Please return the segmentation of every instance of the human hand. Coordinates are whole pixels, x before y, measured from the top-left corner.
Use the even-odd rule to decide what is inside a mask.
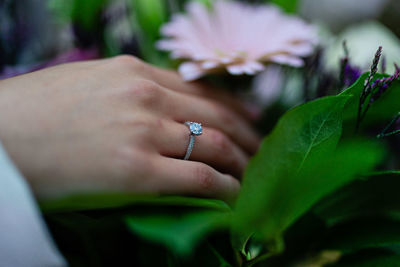
[[[223,198],[236,194],[240,186],[238,181],[248,160],[249,155],[255,152],[259,144],[259,140],[246,121],[246,112],[236,100],[200,84],[189,84],[182,82],[175,72],[158,69],[129,56],[121,56],[117,58],[67,64],[0,81],[0,139],[14,161],[28,180],[38,197],[57,197],[68,194],[95,192],[125,192],[167,194],[184,194]],[[197,137],[194,149],[189,161],[182,160],[189,141],[189,130],[182,122],[194,121],[203,123],[203,134]]]

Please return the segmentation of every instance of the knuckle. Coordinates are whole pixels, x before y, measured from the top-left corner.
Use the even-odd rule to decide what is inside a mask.
[[[227,166],[234,168],[235,170],[239,170],[241,172],[243,171],[244,165],[240,159],[235,155],[232,154],[232,155],[228,157],[227,162]]]
[[[164,93],[158,84],[152,81],[148,80],[140,79],[141,80],[136,80],[134,86],[129,90],[129,94],[131,95],[133,99],[137,100],[140,103],[146,105],[153,105],[161,98]]]
[[[152,118],[154,119],[150,119],[147,121],[140,121],[141,125],[138,125],[138,127],[142,127],[143,129],[142,133],[143,139],[152,142],[156,142],[159,137],[157,133],[161,132],[163,131],[165,127],[164,122],[162,119],[158,118]]]
[[[233,112],[222,106],[217,104],[214,104],[215,114],[218,114],[220,120],[225,123],[225,124],[230,125],[234,124],[236,120],[236,117]]]
[[[231,152],[231,143],[229,139],[225,134],[220,131],[216,130],[209,130],[209,134],[212,142],[217,151],[218,155],[221,155],[221,153],[228,154]]]
[[[132,137],[135,138],[135,133],[139,131],[140,132],[144,132],[145,134],[145,135],[154,128],[153,121],[149,120],[151,119],[139,118],[132,121],[129,126],[130,126],[133,132]]]
[[[151,154],[142,149],[136,147],[129,146],[122,148],[118,149],[115,158],[118,162],[117,165],[118,171],[122,173],[122,177],[147,177],[151,174],[154,169],[154,164],[152,159]]]
[[[145,117],[141,118],[137,118],[128,124],[127,131],[131,131],[131,143],[135,145],[139,142],[143,146],[157,138],[157,132],[162,131],[165,127],[165,123],[161,118],[151,117]]]
[[[113,58],[113,62],[116,63],[114,64],[120,67],[131,67],[129,68],[135,67],[140,64],[143,64],[140,62],[142,61],[137,58],[133,56],[129,55],[120,55]]]
[[[215,171],[210,167],[204,164],[201,165],[195,169],[194,173],[195,175],[195,179],[198,185],[201,189],[210,189],[214,187],[215,185]]]
[[[114,62],[116,67],[120,69],[124,69],[129,70],[133,72],[137,75],[142,75],[147,74],[153,69],[148,64],[138,58],[131,55],[122,55],[114,57],[113,62]]]

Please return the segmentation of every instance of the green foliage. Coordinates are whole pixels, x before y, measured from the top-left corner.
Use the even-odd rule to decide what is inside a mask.
[[[264,141],[259,152],[250,162],[244,178],[242,192],[237,203],[237,214],[235,221],[237,230],[252,229],[262,232],[265,239],[270,240],[275,238],[299,216],[324,194],[336,188],[341,182],[327,180],[323,184],[318,183],[319,176],[303,178],[305,174],[309,174],[310,170],[320,166],[321,159],[326,159],[332,156],[341,135],[341,111],[349,97],[327,97],[300,106],[290,111],[283,116],[273,131]],[[320,190],[313,187],[319,184]]]
[[[375,267],[379,266],[390,267],[396,267],[400,265],[400,256],[393,253],[389,253],[384,251],[363,251],[363,252],[353,255],[344,258],[336,264],[331,267]]]
[[[400,219],[399,215],[400,207],[400,199],[398,193],[398,188],[400,181],[400,173],[396,171],[386,171],[369,174],[365,176],[361,179],[357,180],[325,198],[313,208],[312,212],[325,222],[327,227],[323,239],[319,241],[320,245],[320,249],[334,249],[342,251],[346,255],[338,262],[338,266],[397,266],[399,261],[400,227]],[[369,261],[365,259],[372,255],[374,255]],[[390,265],[379,265],[386,263]],[[375,265],[370,265],[373,261]],[[373,254],[379,252],[378,255]]]
[[[191,266],[219,266],[226,263],[226,251],[231,251],[229,244],[229,239],[220,238],[215,242],[205,239],[210,238],[219,231],[225,231],[230,218],[231,209],[223,202],[218,200],[177,197],[135,197],[131,195],[120,196],[116,194],[111,197],[106,195],[99,195],[88,197],[83,196],[65,199],[53,205],[49,205],[52,201],[43,203],[45,216],[59,247],[72,266],[111,266],[109,265],[124,266],[129,262],[128,266],[166,266],[168,262],[174,266],[178,265],[185,260],[183,256],[191,256],[200,262]],[[201,256],[205,255],[207,259],[199,261],[198,255],[192,255],[196,248],[201,250]],[[219,264],[213,265],[213,261]],[[207,263],[211,261],[211,265]]]
[[[328,225],[333,225],[356,217],[375,216],[391,216],[400,210],[400,199],[398,193],[398,189],[400,186],[400,173],[396,171],[382,172],[369,175],[362,178],[349,185],[344,187],[339,191],[332,195],[328,196],[322,201],[314,207],[314,212],[321,218],[326,221]]]
[[[160,0],[130,0],[132,12],[131,20],[132,24],[136,26],[136,34],[139,41],[141,56],[148,62],[160,66],[167,66],[169,63],[167,55],[157,50],[155,46],[156,41],[160,38],[160,28],[163,23],[167,21],[167,12],[166,1]]]
[[[397,220],[390,219],[383,217],[374,216],[372,217],[362,217],[359,219],[354,219],[345,223],[338,224],[331,228],[330,229],[323,245],[324,248],[334,250],[339,250],[345,253],[349,253],[359,251],[360,249],[386,247],[392,245],[400,244],[400,222]]]
[[[76,195],[54,200],[46,201],[42,201],[40,204],[42,210],[47,213],[51,213],[92,210],[113,208],[117,208],[135,205],[164,206],[171,206],[175,205],[183,207],[204,208],[227,212],[231,210],[229,206],[224,202],[220,200],[175,196],[164,196],[160,197],[148,196],[140,196],[133,194],[128,194],[116,193],[114,194],[102,194]]]
[[[148,37],[149,40],[155,41],[159,36],[159,29],[163,22],[165,22],[167,16],[166,13],[165,1],[159,0],[131,0],[132,6],[135,16],[135,21],[138,25]]]
[[[212,0],[193,0],[199,2],[209,7],[213,6],[212,5]]]
[[[100,16],[100,12],[106,4],[108,0],[88,0],[82,1],[78,0],[66,1],[55,0],[51,1],[48,1],[49,8],[57,14],[57,16],[63,20],[71,20],[79,25],[87,31],[94,30],[92,29],[97,28]]]
[[[133,232],[146,239],[164,244],[173,252],[186,256],[191,253],[200,240],[204,239],[210,232],[225,228],[229,225],[230,214],[213,211],[204,211],[201,212],[185,214],[184,216],[174,216],[170,214],[160,215],[159,216],[152,214],[145,216],[136,216],[134,215],[128,216],[126,220],[129,227]]]
[[[89,31],[97,27],[99,20],[100,16],[100,12],[107,2],[107,0],[87,0],[83,1],[79,0],[74,0],[72,9],[71,14],[72,19],[81,25],[84,29]]]
[[[297,11],[298,7],[298,1],[296,0],[271,0],[270,2],[279,6],[286,12],[289,13],[294,13]]]
[[[73,1],[72,1],[52,0],[54,1],[49,1],[48,0],[47,5],[50,11],[54,13],[55,14],[54,18],[55,17],[58,23],[59,22],[65,23],[65,22],[70,20],[73,6]]]
[[[367,113],[366,117],[362,123],[362,125],[370,125],[374,123],[381,122],[385,120],[390,121],[390,119],[400,111],[400,106],[398,100],[400,97],[400,81],[394,81],[389,90],[388,90],[377,100],[373,103]],[[353,95],[353,96],[346,105],[343,115],[343,119],[351,125],[355,125],[355,122],[357,118],[358,109],[359,105],[359,98],[364,87],[364,82],[368,76],[368,73],[364,73],[353,85],[339,95]],[[381,79],[389,76],[382,74],[376,74],[373,79]]]

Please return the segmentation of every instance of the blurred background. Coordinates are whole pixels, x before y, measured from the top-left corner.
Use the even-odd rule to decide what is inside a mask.
[[[161,66],[170,66],[166,55],[159,52],[154,48],[154,43],[159,37],[159,27],[169,19],[170,14],[182,11],[185,0],[75,0],[68,1],[58,0],[1,0],[0,5],[0,73],[3,78],[51,64],[82,59],[113,56],[124,53],[136,55],[151,63]],[[321,35],[326,57],[325,63],[330,67],[334,68],[342,51],[341,44],[343,39],[347,40],[351,56],[355,63],[363,67],[368,65],[370,59],[378,45],[383,45],[387,58],[400,59],[400,4],[399,0],[286,0],[254,1],[247,2],[272,2],[279,5],[288,12],[296,13],[321,27]],[[196,0],[207,3],[213,0]]]

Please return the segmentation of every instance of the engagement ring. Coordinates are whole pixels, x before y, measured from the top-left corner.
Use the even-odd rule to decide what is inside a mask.
[[[190,138],[188,147],[185,155],[183,159],[186,160],[188,160],[192,152],[194,145],[195,141],[195,137],[201,135],[202,133],[202,127],[201,123],[187,121],[183,124],[187,125],[190,131]]]

